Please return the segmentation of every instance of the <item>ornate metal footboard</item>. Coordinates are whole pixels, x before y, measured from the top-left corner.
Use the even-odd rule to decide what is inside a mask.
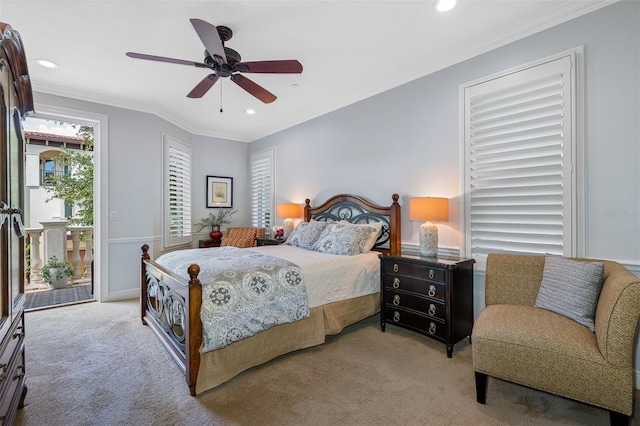
[[[195,396],[195,389],[200,360],[200,349],[202,341],[202,324],[200,318],[200,311],[202,299],[202,287],[198,277],[200,270],[199,265],[193,264],[188,268],[189,282],[163,268],[151,260],[148,252],[149,246],[145,243],[141,248],[142,252],[141,261],[141,318],[143,323],[151,328],[185,374],[191,395]]]

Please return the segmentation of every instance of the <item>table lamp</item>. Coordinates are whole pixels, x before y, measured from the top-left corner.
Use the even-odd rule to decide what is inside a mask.
[[[409,219],[412,221],[426,221],[420,227],[419,241],[420,253],[423,256],[433,257],[437,255],[438,247],[438,228],[430,221],[448,221],[449,215],[449,201],[447,198],[433,197],[418,197],[409,199]]]
[[[277,217],[284,218],[283,226],[284,234],[283,236],[286,240],[293,230],[295,226],[293,218],[299,219],[301,215],[301,207],[299,204],[289,203],[277,204]]]

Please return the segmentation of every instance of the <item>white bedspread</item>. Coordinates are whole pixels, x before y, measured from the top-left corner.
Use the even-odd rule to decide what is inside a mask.
[[[380,291],[380,261],[378,257],[379,253],[374,251],[353,256],[333,255],[303,249],[285,244],[249,248],[260,253],[285,259],[290,261],[299,266],[303,273],[310,308],[330,303],[375,293]]]

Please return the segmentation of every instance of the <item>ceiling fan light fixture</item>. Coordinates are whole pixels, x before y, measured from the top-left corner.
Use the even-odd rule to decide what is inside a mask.
[[[58,64],[52,61],[46,59],[40,58],[36,59],[35,58],[35,62],[41,66],[47,68],[58,68],[59,66]]]
[[[457,3],[457,0],[436,0],[433,6],[435,10],[439,11],[440,12],[445,12],[449,11],[455,7]]]

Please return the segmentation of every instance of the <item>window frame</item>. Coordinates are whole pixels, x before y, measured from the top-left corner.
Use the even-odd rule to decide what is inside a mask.
[[[166,249],[175,247],[181,245],[190,244],[192,240],[192,190],[191,186],[192,178],[192,151],[190,146],[171,136],[163,133],[163,248]],[[173,225],[172,214],[176,210],[171,208],[171,201],[173,186],[170,179],[171,173],[171,169],[170,160],[172,151],[177,151],[181,156],[183,161],[188,160],[187,166],[189,171],[182,173],[182,184],[183,188],[182,197],[182,208],[177,209],[181,215],[182,224],[176,232],[172,230]],[[185,177],[188,179],[185,183]]]
[[[585,166],[584,97],[584,46],[579,46],[568,50],[466,83],[461,84],[459,88],[460,140],[460,155],[462,163],[461,172],[461,182],[462,188],[460,226],[462,233],[460,254],[464,256],[476,259],[478,270],[485,270],[486,256],[479,256],[473,252],[471,245],[471,224],[470,219],[471,211],[470,196],[470,155],[468,141],[468,124],[466,120],[467,101],[465,95],[465,89],[506,76],[566,57],[571,59],[571,76],[569,100],[572,117],[570,123],[570,158],[564,160],[569,161],[568,168],[571,174],[569,181],[571,186],[568,191],[569,195],[570,211],[568,220],[569,238],[565,242],[563,256],[584,256],[586,244],[585,219]]]
[[[250,187],[251,221],[253,227],[262,227],[266,228],[266,236],[271,235],[271,230],[274,224],[275,214],[275,170],[276,152],[274,146],[252,153],[251,152],[249,164],[250,175],[249,182]],[[270,192],[267,196],[260,196],[256,194],[257,187],[254,181],[256,170],[256,161],[266,161],[269,163],[265,166]],[[257,206],[256,202],[258,198],[262,199],[263,206]],[[263,210],[262,215],[259,214],[261,209]]]

